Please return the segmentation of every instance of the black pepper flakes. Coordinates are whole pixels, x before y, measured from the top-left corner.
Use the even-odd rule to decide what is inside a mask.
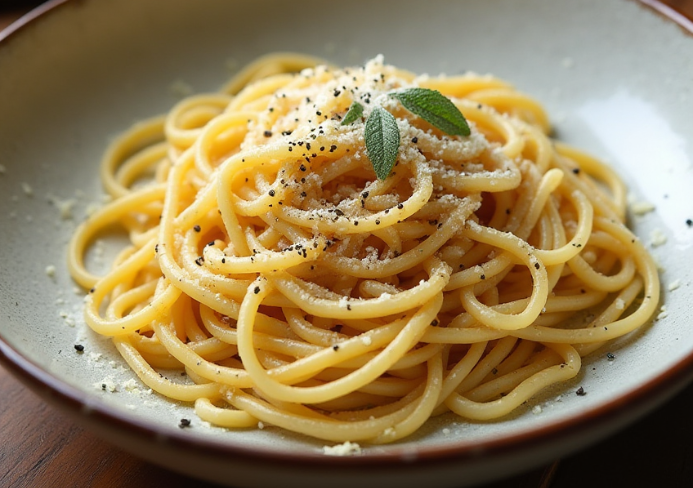
[[[84,347],[84,346],[80,344],[76,344],[75,343],[74,348],[77,352],[83,352],[85,348]]]
[[[182,418],[179,423],[179,428],[183,429],[191,426],[191,420],[186,418]]]
[[[201,230],[201,229],[200,225],[195,225],[193,228],[195,232],[200,232]]]
[[[584,396],[587,394],[583,387],[581,386],[576,390],[576,394],[579,396]]]
[[[270,137],[272,136],[272,131],[268,130],[265,130],[263,134],[264,136],[269,138]]]
[[[686,220],[686,225],[689,227],[693,227],[693,219],[690,219],[690,218]]]
[[[257,285],[254,289],[254,293],[257,294],[260,292],[260,287],[258,286]]]

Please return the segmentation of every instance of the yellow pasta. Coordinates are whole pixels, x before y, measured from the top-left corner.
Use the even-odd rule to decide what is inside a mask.
[[[642,244],[625,225],[625,187],[614,171],[583,152],[550,139],[548,118],[540,104],[500,79],[471,73],[458,76],[419,76],[386,64],[379,56],[361,67],[334,68],[307,56],[276,54],[255,61],[217,93],[192,96],[181,101],[167,115],[140,122],[116,140],[105,153],[100,176],[112,202],[80,224],[71,241],[68,262],[73,278],[86,289],[85,318],[92,330],[112,338],[118,350],[143,383],[167,398],[191,403],[202,420],[231,429],[271,425],[332,442],[388,443],[411,435],[430,418],[451,411],[469,421],[501,419],[538,392],[578,375],[584,355],[648,322],[659,302],[658,270]],[[454,103],[469,123],[470,135],[448,135],[388,94],[414,87],[438,91]],[[400,138],[394,166],[386,178],[377,178],[363,125],[377,106],[393,115]],[[126,229],[131,240],[104,277],[87,270],[84,259],[95,236],[116,223]],[[364,107],[362,116],[343,124],[353,101]],[[186,372],[184,384],[158,373],[172,370]]]

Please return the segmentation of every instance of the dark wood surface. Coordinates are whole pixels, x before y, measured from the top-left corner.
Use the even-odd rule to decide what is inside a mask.
[[[6,369],[0,367],[0,487],[84,487],[173,488],[190,486],[212,488],[217,485],[194,480],[151,464],[113,446],[75,424],[71,418],[46,403],[12,376]],[[650,487],[693,488],[693,384],[656,411],[614,436],[585,450],[536,470],[487,485],[482,488],[577,488]],[[38,1],[0,1],[0,30]],[[689,18],[693,18],[693,0],[664,0],[664,4],[676,9]]]

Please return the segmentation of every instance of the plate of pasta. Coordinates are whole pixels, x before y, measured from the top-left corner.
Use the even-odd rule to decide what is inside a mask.
[[[0,287],[2,358],[28,384],[110,441],[152,462],[199,478],[236,487],[352,485],[471,486],[535,467],[607,437],[663,403],[693,377],[693,336],[687,316],[691,282],[693,154],[684,141],[692,137],[690,69],[676,63],[693,51],[693,39],[674,22],[636,1],[422,2],[351,2],[348,11],[331,2],[174,2],[159,0],[110,2],[53,0],[0,37],[0,60],[6,74],[0,82],[0,187],[3,271]]]

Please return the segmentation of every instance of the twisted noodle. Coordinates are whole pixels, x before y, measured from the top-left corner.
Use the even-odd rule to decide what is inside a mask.
[[[224,427],[247,428],[262,422],[330,441],[392,442],[413,433],[431,416],[451,411],[472,421],[504,417],[540,390],[578,375],[582,356],[648,322],[660,298],[656,266],[638,239],[625,227],[625,188],[616,174],[595,159],[548,138],[549,124],[540,104],[491,76],[419,77],[373,59],[362,68],[338,69],[316,64],[313,58],[278,54],[254,62],[220,93],[185,98],[167,115],[136,124],[107,150],[102,166],[102,181],[113,202],[81,224],[70,243],[69,266],[75,280],[89,290],[84,311],[87,323],[97,332],[112,337],[118,350],[144,383],[168,398],[194,403],[201,419]],[[396,117],[402,140],[396,164],[388,179],[377,180],[365,150],[362,120],[345,126],[339,122],[355,99],[368,108],[377,102]],[[469,121],[471,136],[446,136],[385,95],[392,89],[413,86],[435,89],[450,97]],[[84,257],[95,236],[114,223],[129,231],[131,245],[122,252],[106,276],[96,277],[85,268]],[[158,371],[185,370],[186,381],[168,379]]]

